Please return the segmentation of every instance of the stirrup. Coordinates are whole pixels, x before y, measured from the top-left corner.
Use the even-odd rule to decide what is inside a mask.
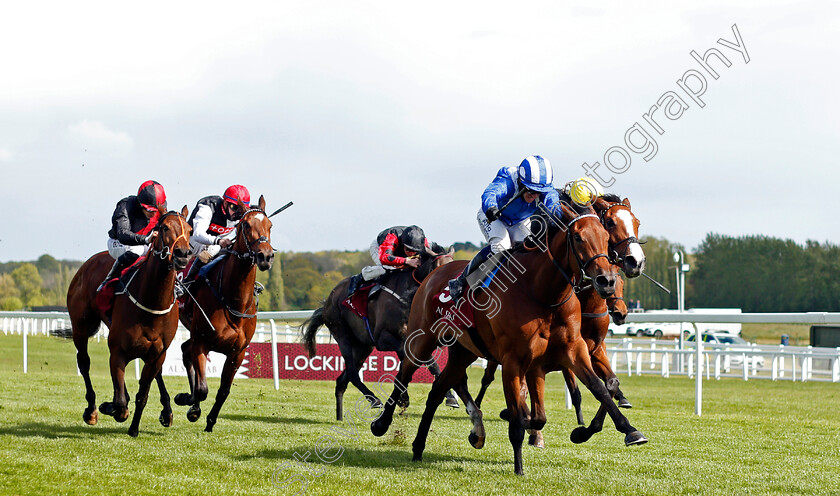
[[[453,300],[458,300],[463,294],[465,288],[466,282],[466,277],[462,274],[456,278],[449,281],[448,286],[450,291],[450,295]]]

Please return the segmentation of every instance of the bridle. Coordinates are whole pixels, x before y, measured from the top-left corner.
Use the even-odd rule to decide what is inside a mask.
[[[151,252],[153,256],[159,258],[163,261],[167,261],[167,271],[171,271],[175,268],[174,263],[174,248],[178,241],[183,237],[188,243],[186,224],[184,216],[177,212],[172,211],[166,213],[159,219],[158,224],[154,230],[160,233],[160,226],[167,217],[171,215],[177,215],[182,232],[173,242],[171,246],[164,244],[162,249],[155,249]],[[130,278],[123,286],[123,292],[134,305],[143,310],[154,315],[163,315],[167,314],[171,311],[177,300],[173,290],[173,300],[168,308],[159,310],[152,309],[140,303],[129,291],[129,287],[134,278],[139,272],[139,268],[132,273]]]
[[[179,212],[170,211],[163,215],[159,220],[157,225],[154,229],[154,231],[160,232],[160,227],[166,217],[174,215],[177,216],[181,229],[181,234],[173,241],[171,245],[165,245],[165,243],[161,249],[153,249],[151,253],[154,256],[164,261],[168,261],[167,269],[171,271],[174,267],[174,248],[178,241],[183,238],[189,243],[187,236],[186,219]]]
[[[257,253],[253,250],[253,246],[257,244],[269,241],[267,236],[261,236],[258,238],[249,242],[244,236],[244,229],[242,226],[246,215],[253,212],[261,213],[265,215],[265,211],[259,208],[252,208],[247,210],[243,213],[237,226],[237,231],[236,240],[239,240],[240,236],[242,236],[242,244],[245,245],[247,251],[245,253],[241,253],[232,248],[237,244],[235,243],[227,250],[241,260],[248,260],[253,266],[256,262]]]
[[[414,281],[419,285],[422,283],[422,280],[418,280],[416,273],[426,263],[432,263],[438,261],[440,258],[451,255],[448,253],[444,253],[440,254],[434,256],[428,260],[412,270],[411,274]]]
[[[588,265],[599,258],[610,258],[605,254],[597,254],[589,258],[586,262],[582,262],[580,257],[571,240],[572,236],[568,231],[571,226],[578,221],[585,218],[599,218],[594,214],[583,214],[573,219],[565,226],[567,233],[566,239],[567,249],[566,256],[568,261],[569,253],[571,253],[577,263],[579,271],[579,275],[574,273],[569,276],[563,267],[552,253],[548,237],[548,229],[546,229],[545,240],[546,252],[549,258],[560,273],[571,287],[573,291],[561,302],[549,305],[544,305],[550,308],[558,307],[562,305],[571,298],[572,294],[576,294],[591,287],[591,278],[585,274],[585,270]],[[556,224],[555,220],[549,217],[549,221]],[[576,275],[580,279],[575,283]]]
[[[614,243],[609,242],[608,246],[612,256],[607,259],[613,264],[620,266],[624,260],[618,253],[618,247],[626,243],[632,243],[645,244],[633,235]],[[621,202],[612,203],[605,209],[598,213],[601,223],[605,228],[609,230],[606,225],[606,214],[613,208],[618,207],[622,207],[626,208],[628,212],[632,213],[630,206],[621,201]]]

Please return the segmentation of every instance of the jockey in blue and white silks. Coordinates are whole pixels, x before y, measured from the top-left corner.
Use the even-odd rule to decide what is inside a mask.
[[[511,248],[514,242],[523,241],[530,233],[530,217],[538,212],[537,199],[551,212],[559,207],[559,196],[553,185],[553,171],[549,161],[538,155],[533,155],[524,159],[518,167],[502,167],[482,195],[482,204],[477,215],[477,220],[484,236],[489,245],[481,250],[473,259],[458,278],[450,281],[449,288],[453,299],[457,299],[466,287],[466,278],[473,270],[490,257]]]

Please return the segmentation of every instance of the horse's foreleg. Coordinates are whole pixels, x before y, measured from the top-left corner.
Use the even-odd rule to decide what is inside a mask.
[[[187,412],[187,419],[191,422],[195,422],[200,418],[201,414],[200,402],[206,400],[208,393],[208,388],[206,380],[206,363],[207,357],[195,344],[192,348],[192,360],[194,364],[195,376],[195,382],[192,394],[192,404]]]
[[[528,408],[522,398],[522,384],[523,374],[516,359],[512,359],[502,364],[502,381],[505,393],[505,401],[507,405],[508,419],[508,438],[513,449],[513,469],[516,475],[526,475],[522,468],[522,442],[525,438],[525,424]]]
[[[196,376],[192,353],[192,339],[190,338],[183,342],[181,346],[182,356],[182,361],[186,371],[190,392],[188,393],[177,393],[174,400],[177,405],[183,406],[190,405],[193,401],[193,396],[195,392]]]
[[[162,410],[159,417],[159,422],[165,427],[170,427],[173,423],[173,413],[170,401],[170,396],[163,381],[162,371],[159,371],[155,378],[157,383],[160,395],[160,401],[162,406]]]
[[[413,443],[413,462],[422,461],[422,457],[429,431],[435,412],[445,397],[446,393],[450,388],[463,381],[465,386],[466,378],[466,369],[476,356],[456,344],[449,348],[449,356],[446,367],[434,382],[427,398],[426,406],[419,425],[417,434]],[[480,443],[477,448],[483,446],[484,437],[483,424],[481,426],[481,431],[470,435],[470,441],[473,442],[473,435],[480,436]],[[471,416],[476,415],[477,421],[481,423],[481,412],[476,408]]]
[[[597,375],[603,379],[610,395],[618,400],[619,407],[624,408],[631,408],[632,406],[628,400],[624,397],[619,388],[619,381],[616,375],[612,369],[607,356],[603,341],[592,353],[592,365]]]
[[[365,361],[370,355],[373,349],[372,347],[351,342],[349,338],[344,337],[340,340],[336,338],[345,361],[345,369],[347,373],[347,378],[365,397],[373,408],[378,408],[381,404],[381,402],[376,396],[364,383],[361,379],[360,375],[360,371]],[[349,335],[353,331],[345,330],[345,336]]]
[[[126,361],[122,356],[122,351],[111,347],[110,364],[110,368],[114,394],[112,402],[106,402],[100,405],[99,410],[104,414],[113,416],[117,422],[123,422],[127,420],[130,414],[127,405],[127,395],[124,377]]]
[[[446,402],[446,406],[453,408],[459,408],[458,400],[455,396],[452,390],[447,390],[445,396]],[[431,363],[428,368],[430,372],[436,380],[441,375],[441,370],[436,360],[433,358]]]
[[[566,385],[570,395],[572,404],[574,407],[578,425],[585,425],[581,409],[582,401],[580,390],[577,385],[574,374],[564,367],[562,371]]]
[[[399,399],[406,391],[415,371],[422,365],[427,363],[432,356],[437,344],[437,338],[430,332],[419,329],[409,336],[405,343],[405,358],[401,362],[399,372],[394,382],[394,388],[379,417],[371,423],[371,432],[376,436],[381,436],[386,433],[393,419],[393,413]]]
[[[590,427],[579,427],[572,432],[571,440],[576,443],[585,442],[595,433],[602,429],[604,415],[601,410],[605,410],[613,420],[618,431],[624,433],[626,445],[646,443],[647,439],[629,423],[628,419],[623,415],[613,401],[605,385],[595,373],[591,365],[585,344],[580,341],[580,345],[569,347],[569,353],[577,356],[573,358],[569,357],[574,372],[580,380],[592,393],[601,404],[598,412]]]
[[[213,407],[207,417],[206,432],[212,432],[214,426],[217,420],[220,411],[230,392],[234,377],[244,358],[245,350],[243,350],[238,353],[228,358],[225,363],[222,371],[220,384]]]
[[[481,388],[478,395],[475,400],[476,406],[480,408],[482,402],[487,390],[494,379],[495,373],[498,368],[499,364],[492,361],[488,361],[487,365],[484,372],[481,382]]]
[[[87,406],[83,413],[83,420],[90,425],[95,425],[98,421],[98,412],[96,406],[96,395],[90,377],[90,357],[88,351],[88,338],[85,332],[74,333],[73,337],[77,352],[77,364],[79,371],[83,378],[86,391],[85,398],[87,402]],[[74,328],[78,324],[74,323]]]
[[[160,372],[165,355],[164,353],[149,360],[144,360],[144,366],[142,370],[137,393],[135,400],[135,411],[128,432],[129,436],[133,437],[137,437],[139,433],[139,426],[147,400],[152,381]]]
[[[531,398],[531,412],[529,426],[529,445],[544,449],[544,441],[541,431],[546,423],[547,419],[544,406],[544,390],[545,374],[541,369],[529,372],[527,376],[527,383]]]

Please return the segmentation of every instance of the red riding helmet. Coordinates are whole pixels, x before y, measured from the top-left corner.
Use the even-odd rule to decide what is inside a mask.
[[[159,205],[166,209],[166,195],[163,186],[159,183],[153,180],[149,180],[141,184],[137,194],[137,198],[142,207],[149,211],[157,211],[157,206]]]
[[[250,194],[248,190],[245,186],[241,185],[233,185],[228,187],[225,191],[223,196],[224,200],[235,205],[237,204],[237,199],[241,200],[246,206],[250,206]]]

